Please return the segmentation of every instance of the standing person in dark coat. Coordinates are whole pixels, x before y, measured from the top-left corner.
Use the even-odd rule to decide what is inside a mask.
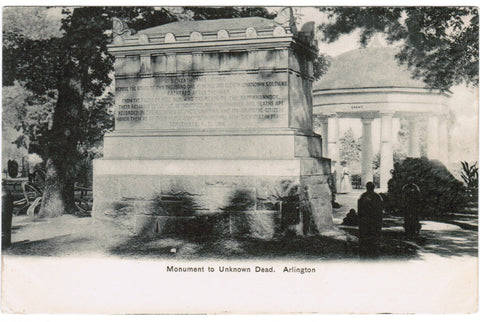
[[[383,202],[381,196],[374,192],[374,185],[371,181],[366,184],[367,191],[361,195],[358,201],[359,232],[360,257],[377,257],[379,252],[379,247],[382,223]]]
[[[420,196],[420,188],[414,183],[410,183],[403,186],[402,189],[403,203],[404,227],[407,238],[414,238],[418,237],[421,227],[419,215],[420,209],[419,210]]]

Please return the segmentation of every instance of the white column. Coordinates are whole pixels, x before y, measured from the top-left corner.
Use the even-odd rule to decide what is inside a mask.
[[[332,173],[335,172],[336,174],[336,188],[338,192],[340,188],[341,170],[339,156],[339,147],[338,143],[339,129],[338,124],[339,120],[336,114],[334,114],[329,116],[328,121],[328,146],[327,148],[328,152],[328,156],[331,160]]]
[[[324,117],[320,117],[319,119],[321,127],[322,145],[322,156],[324,157],[328,157],[328,118]]]
[[[447,165],[449,161],[449,146],[448,142],[449,138],[448,131],[448,122],[446,117],[445,116],[441,116],[439,120],[438,129],[439,133],[439,160],[445,165]]]
[[[391,113],[387,114],[381,114],[381,147],[380,170],[380,191],[388,191],[388,182],[391,177],[391,171],[393,168],[393,157],[392,134],[392,116],[394,116]]]
[[[415,118],[410,118],[409,121],[409,133],[408,156],[411,157],[418,158],[421,156],[420,149],[420,120],[419,120]]]
[[[328,153],[328,158],[329,158],[333,161],[337,162],[339,161],[339,157],[338,136],[338,118],[336,114],[328,116],[328,127],[327,125],[328,130],[327,135],[328,145],[327,149]]]
[[[366,182],[373,181],[373,177],[372,162],[373,157],[372,138],[372,124],[373,118],[362,118],[362,153],[361,157],[362,175],[362,186],[365,187]]]
[[[428,120],[427,131],[427,154],[429,159],[438,159],[439,157],[439,130],[438,117],[436,116],[430,116]]]

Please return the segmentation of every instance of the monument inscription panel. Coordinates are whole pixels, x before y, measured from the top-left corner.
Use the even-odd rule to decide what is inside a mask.
[[[142,78],[125,78],[116,80],[116,129],[154,129],[158,130],[191,129],[232,129],[286,127],[288,122],[288,107],[287,74],[272,73],[265,77],[257,74],[213,75],[203,76],[183,75]]]

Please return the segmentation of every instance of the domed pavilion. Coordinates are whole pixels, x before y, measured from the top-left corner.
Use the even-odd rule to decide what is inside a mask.
[[[360,118],[362,123],[362,153],[361,157],[362,177],[362,185],[373,179],[372,161],[373,157],[372,136],[372,121],[377,118],[381,119],[380,142],[380,189],[386,192],[393,167],[393,118],[401,118],[409,120],[408,156],[420,158],[420,128],[427,125],[427,156],[431,159],[438,159],[444,163],[448,161],[448,133],[447,118],[449,114],[448,101],[449,95],[438,90],[428,89],[422,81],[413,79],[410,72],[395,61],[396,48],[374,45],[369,47],[347,52],[334,58],[328,71],[313,87],[313,112],[320,121],[320,125],[324,155],[332,160],[332,167],[339,164],[339,121],[343,118]]]

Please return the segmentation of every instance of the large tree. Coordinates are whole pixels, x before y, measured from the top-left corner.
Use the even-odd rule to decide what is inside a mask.
[[[271,16],[265,8],[217,7],[156,8],[150,7],[81,7],[72,9],[64,9],[61,30],[53,35],[48,33],[40,37],[32,37],[30,32],[19,32],[22,28],[15,25],[3,29],[3,85],[11,85],[18,80],[38,99],[55,100],[51,125],[43,129],[40,140],[34,138],[35,143],[28,147],[35,146],[47,160],[47,174],[40,216],[55,216],[75,211],[74,186],[78,164],[81,158],[82,146],[95,136],[90,132],[96,128],[91,123],[92,111],[87,108],[89,102],[100,96],[111,82],[110,73],[112,71],[113,57],[107,53],[107,44],[110,40],[109,31],[112,17],[122,18],[133,28],[138,30],[182,19],[206,19],[251,16]],[[8,8],[5,10],[21,10],[26,8]],[[97,109],[93,116],[103,113]],[[28,26],[31,30],[35,30],[35,26]],[[105,101],[98,106],[106,106]]]
[[[358,174],[361,169],[360,168],[361,148],[361,144],[357,141],[359,141],[354,135],[352,128],[349,128],[339,140],[340,159],[347,162],[349,168],[352,173]]]
[[[428,87],[446,90],[462,82],[468,85],[478,86],[479,42],[478,34],[479,30],[478,8],[474,7],[332,7],[334,8],[319,8],[328,14],[332,22],[319,26],[324,35],[324,41],[331,42],[337,40],[341,35],[350,33],[355,30],[360,29],[360,42],[365,46],[373,34],[380,32],[385,34],[388,42],[401,42],[401,48],[396,57],[399,63],[408,66],[415,78],[423,80]]]

